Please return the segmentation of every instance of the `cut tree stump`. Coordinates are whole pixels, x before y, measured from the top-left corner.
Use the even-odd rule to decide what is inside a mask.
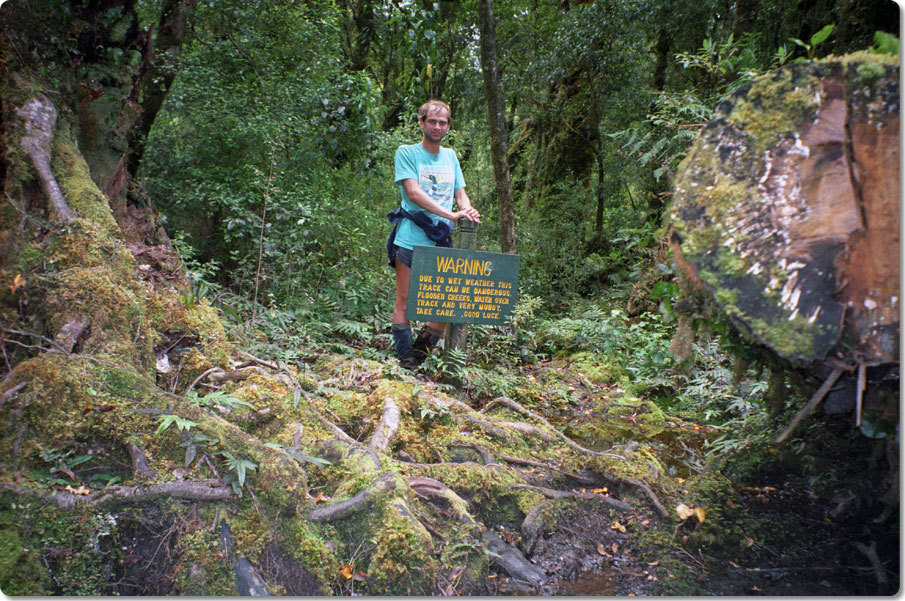
[[[678,170],[671,216],[673,247],[680,265],[693,281],[702,284],[731,318],[752,336],[784,358],[808,364],[833,359],[870,365],[899,363],[899,59],[863,52],[828,61],[793,64],[761,76],[722,102]]]

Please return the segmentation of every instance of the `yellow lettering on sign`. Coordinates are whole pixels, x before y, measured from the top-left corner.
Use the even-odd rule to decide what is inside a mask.
[[[489,276],[492,269],[491,261],[487,260],[482,261],[478,259],[462,257],[442,256],[437,256],[437,270],[443,273],[452,272],[456,274],[476,275]]]

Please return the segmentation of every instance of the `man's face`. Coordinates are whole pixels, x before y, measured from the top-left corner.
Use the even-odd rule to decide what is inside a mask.
[[[428,140],[435,143],[439,143],[448,132],[449,128],[449,118],[445,111],[441,110],[432,110],[420,122],[420,126],[422,130],[424,137]]]

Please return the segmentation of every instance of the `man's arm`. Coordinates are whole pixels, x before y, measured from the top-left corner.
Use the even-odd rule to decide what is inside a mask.
[[[468,206],[468,211],[464,210],[460,201],[460,192],[464,196],[464,189],[456,190],[455,196],[461,210],[453,212],[448,210],[438,203],[424,192],[420,187],[415,179],[407,178],[402,180],[401,184],[410,200],[420,207],[443,218],[453,221],[457,221],[461,218],[467,218],[478,221],[480,220],[476,210],[470,207],[470,202],[465,194],[465,201]],[[470,215],[477,215],[478,219],[473,219]]]
[[[470,200],[464,188],[459,188],[454,193],[455,200],[460,210],[464,212],[464,217],[472,221],[480,223],[480,215],[478,211],[471,206]]]

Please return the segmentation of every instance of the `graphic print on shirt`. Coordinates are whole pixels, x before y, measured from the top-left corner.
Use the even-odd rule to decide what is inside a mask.
[[[452,165],[434,166],[423,164],[419,166],[419,184],[422,190],[429,196],[449,208],[453,200],[455,179]]]

